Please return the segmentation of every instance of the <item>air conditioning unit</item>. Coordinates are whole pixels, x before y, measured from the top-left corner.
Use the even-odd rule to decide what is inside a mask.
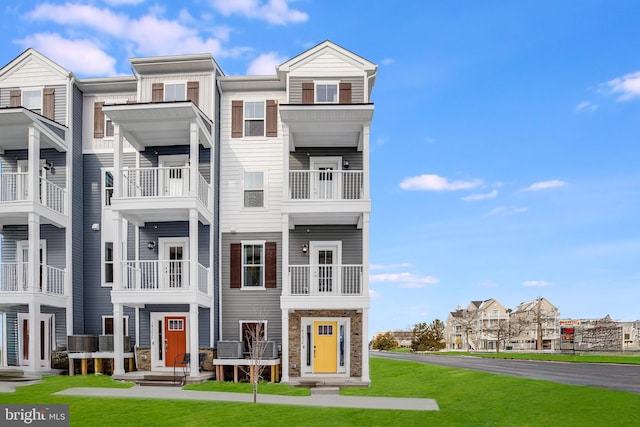
[[[261,357],[264,359],[278,359],[278,350],[275,341],[261,341],[260,344],[261,345],[260,350]]]
[[[102,335],[98,337],[98,347],[100,352],[114,352],[114,335]],[[123,336],[123,352],[131,352],[131,338],[128,336]]]
[[[224,359],[236,359],[243,358],[243,341],[234,341],[227,340],[223,341],[217,341],[217,358]]]

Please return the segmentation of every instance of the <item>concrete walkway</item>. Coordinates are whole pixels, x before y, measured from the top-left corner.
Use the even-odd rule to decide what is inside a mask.
[[[434,411],[439,409],[435,399],[379,397],[349,396],[342,396],[338,394],[318,394],[310,396],[289,396],[258,394],[257,402],[263,404],[295,405],[304,406],[333,407],[375,409],[400,410]],[[55,393],[55,395],[66,396],[133,398],[181,400],[222,401],[231,402],[252,403],[254,397],[250,394],[185,390],[169,387],[144,386],[135,386],[127,389],[111,388],[72,388]]]
[[[40,382],[40,380],[34,380],[32,381],[0,381],[0,393],[14,393],[17,387],[28,386]]]

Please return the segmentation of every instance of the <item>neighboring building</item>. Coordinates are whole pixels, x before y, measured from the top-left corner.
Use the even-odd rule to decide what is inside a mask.
[[[326,378],[368,384],[368,263],[370,199],[369,176],[369,131],[374,108],[370,98],[378,67],[328,40],[278,66],[276,76],[227,77],[210,54],[131,59],[134,76],[80,79],[30,48],[0,70],[0,221],[3,239],[0,278],[0,311],[4,313],[3,363],[35,371],[50,368],[51,351],[66,349],[68,335],[114,335],[115,374],[123,374],[124,335],[135,345],[139,370],[170,370],[178,354],[214,348],[219,340],[245,340],[245,333],[261,321],[266,341],[275,341],[282,352],[282,381],[295,382],[308,378]],[[199,365],[194,363],[189,374],[198,375]]]
[[[390,330],[392,331],[378,332],[374,335],[374,340],[383,334],[390,333],[394,339],[397,343],[399,348],[411,348],[413,337],[413,330]]]
[[[469,320],[468,312],[460,307],[457,307],[456,311],[450,312],[446,320],[445,327],[445,341],[447,350],[469,350],[469,345],[468,336],[471,331],[471,326]]]
[[[640,350],[640,321],[618,321],[612,320],[608,314],[605,318],[595,319],[564,319],[559,322],[560,324],[562,336],[561,347],[564,350],[579,351],[636,351]]]
[[[511,312],[510,319],[511,323],[515,324],[519,327],[514,328],[514,334],[510,337],[509,346],[514,350],[557,350],[559,342],[559,324],[560,314],[557,308],[545,298],[537,298],[537,299],[521,303]]]
[[[508,313],[506,308],[494,298],[482,301],[471,301],[466,310],[467,314],[466,321],[468,322],[470,329],[467,336],[468,345],[470,350],[497,350],[501,336],[497,332],[508,319]]]

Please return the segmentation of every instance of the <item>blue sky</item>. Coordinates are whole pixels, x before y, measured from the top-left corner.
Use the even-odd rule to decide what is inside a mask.
[[[371,134],[371,179],[373,206],[371,225],[371,293],[370,332],[410,327],[418,322],[446,319],[447,313],[474,300],[496,298],[508,308],[542,295],[555,304],[566,318],[603,317],[625,320],[639,319],[640,292],[640,50],[639,1],[486,1],[373,3],[369,1],[206,0],[155,3],[147,0],[43,1],[15,1],[2,5],[0,63],[4,64],[31,46],[81,77],[130,74],[128,57],[211,52],[227,75],[273,74],[275,65],[328,38],[380,66],[373,97],[376,107]]]

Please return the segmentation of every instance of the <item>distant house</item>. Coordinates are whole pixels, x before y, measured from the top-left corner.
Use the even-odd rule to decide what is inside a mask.
[[[514,350],[554,350],[558,349],[559,337],[559,330],[558,323],[560,315],[557,308],[545,298],[539,298],[534,300],[523,302],[516,307],[510,314],[510,322],[519,324],[516,333],[509,339],[509,346]]]

